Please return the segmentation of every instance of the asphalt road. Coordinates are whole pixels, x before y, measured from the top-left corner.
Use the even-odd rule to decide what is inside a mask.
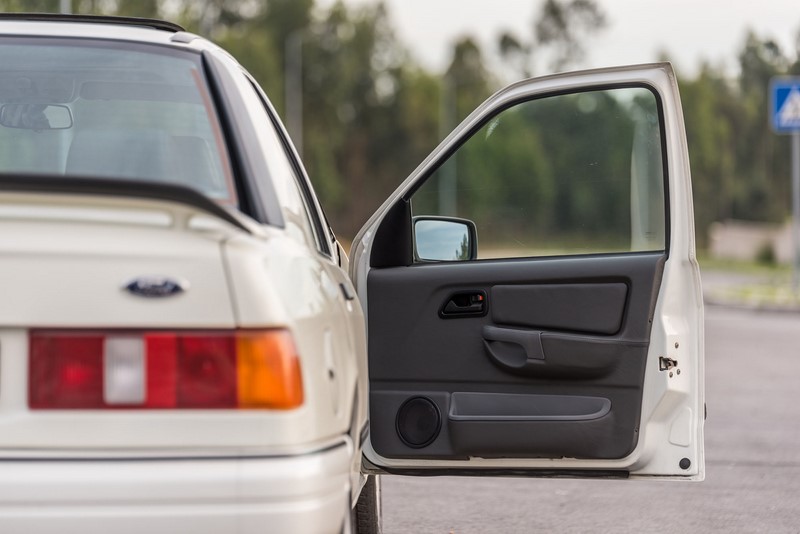
[[[477,478],[439,478],[383,477],[384,532],[389,534],[410,533],[513,533],[542,532],[575,533],[676,533],[693,532],[800,533],[800,313],[770,313],[706,306],[706,376],[708,415],[705,428],[706,479],[703,483]]]

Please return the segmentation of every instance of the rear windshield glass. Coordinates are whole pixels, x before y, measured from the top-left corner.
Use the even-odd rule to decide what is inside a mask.
[[[199,54],[164,47],[105,42],[29,40],[0,41],[0,174],[27,173],[155,181],[190,186],[224,204],[237,205],[227,153],[215,111],[207,88]]]

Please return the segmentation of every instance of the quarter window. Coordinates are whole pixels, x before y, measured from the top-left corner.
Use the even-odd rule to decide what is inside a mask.
[[[293,168],[279,137],[270,119],[266,106],[259,93],[249,78],[242,70],[236,73],[236,82],[254,130],[256,141],[266,164],[266,175],[256,177],[258,189],[262,195],[274,193],[282,210],[287,234],[297,241],[303,242],[310,247],[316,248],[316,237],[313,231],[313,225],[297,185]],[[272,187],[259,187],[258,183],[263,181],[266,186],[267,180]]]
[[[330,255],[330,250],[324,225],[316,208],[310,187],[304,182],[304,178],[299,175],[285,140],[279,135],[276,125],[272,123],[273,112],[270,110],[264,94],[250,77],[245,75],[254,95],[257,95],[260,106],[265,112],[264,121],[256,125],[258,129],[264,132],[264,140],[268,154],[267,161],[275,189],[283,204],[291,231],[291,226],[301,227],[307,236],[312,236],[317,249],[326,255]]]

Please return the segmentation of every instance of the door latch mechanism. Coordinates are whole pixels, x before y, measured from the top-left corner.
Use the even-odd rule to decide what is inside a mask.
[[[659,357],[659,371],[667,371],[677,367],[678,363],[677,360],[667,357]]]

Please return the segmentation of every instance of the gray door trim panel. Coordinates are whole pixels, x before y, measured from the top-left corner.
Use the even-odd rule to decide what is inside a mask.
[[[371,442],[376,453],[387,458],[465,459],[471,456],[532,458],[567,457],[605,459],[622,458],[631,452],[637,443],[643,384],[651,324],[665,258],[663,252],[610,255],[425,264],[371,269],[367,279],[368,293]],[[544,286],[576,286],[600,292],[585,298],[603,308],[599,294],[610,295],[609,308],[620,324],[612,334],[586,331],[596,329],[583,318],[574,326],[561,321],[556,329],[498,323],[495,318],[509,318],[508,312],[493,309],[509,300],[495,301],[492,292],[499,285],[538,289]],[[546,396],[559,398],[591,397],[608,401],[609,411],[588,419],[515,419],[509,411],[536,408],[515,405],[516,401],[494,403],[480,418],[452,419],[447,414],[463,415],[452,399],[477,394],[517,395],[522,403]],[[397,437],[396,412],[407,399],[415,395],[429,398],[445,418],[438,436],[427,446],[413,450]],[[527,369],[513,370],[494,361],[486,348],[485,328],[527,331],[541,344],[542,358],[529,358],[523,346],[517,345]],[[443,302],[456,291],[486,291],[488,313],[484,316],[441,320],[438,313]],[[547,313],[536,309],[532,313],[545,318]],[[625,295],[620,311],[620,296],[622,287]],[[534,342],[531,354],[536,355],[538,347]],[[601,329],[609,331],[609,321]]]

